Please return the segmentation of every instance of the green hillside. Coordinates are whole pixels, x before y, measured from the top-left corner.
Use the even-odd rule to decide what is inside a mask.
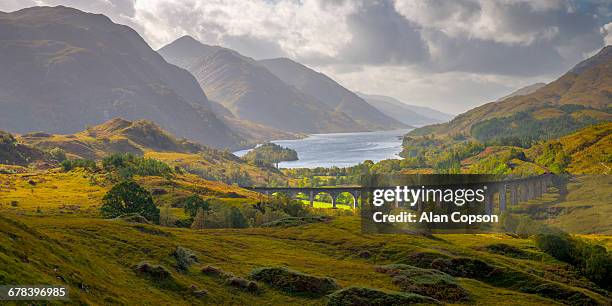
[[[106,187],[85,184],[83,172],[71,172],[64,174],[43,174],[33,178],[38,183],[33,187],[20,179],[2,182],[15,182],[10,192],[0,192],[0,242],[0,280],[4,283],[50,283],[70,286],[71,301],[93,304],[103,303],[200,304],[325,304],[329,301],[325,295],[309,296],[279,288],[264,281],[255,281],[256,292],[224,279],[229,272],[236,278],[254,279],[249,276],[254,268],[283,266],[310,276],[329,277],[341,288],[354,286],[371,288],[394,294],[407,290],[380,266],[402,264],[427,268],[432,260],[476,260],[481,267],[472,273],[447,275],[445,282],[433,277],[438,286],[452,286],[467,296],[467,302],[479,304],[537,305],[563,303],[606,304],[610,302],[606,293],[585,279],[576,277],[574,269],[538,250],[531,239],[521,239],[506,235],[439,235],[432,237],[405,235],[361,235],[359,218],[355,216],[337,216],[326,222],[319,222],[295,227],[197,230],[129,222],[122,220],[104,220],[99,218],[96,207]],[[189,249],[198,259],[185,270],[177,270],[176,247]],[[162,266],[169,274],[159,280],[134,268],[142,262]],[[246,198],[234,199],[215,196],[229,205],[254,205],[256,200],[245,193]],[[518,256],[492,251],[494,245],[504,245],[526,256]],[[139,182],[148,188],[154,188],[156,179],[143,177]],[[156,195],[154,200],[160,204],[168,195]],[[17,206],[5,204],[17,200]],[[488,277],[483,269],[492,269]],[[428,291],[417,291],[423,294],[436,294]]]
[[[268,184],[272,181],[282,180],[280,174],[273,168],[248,163],[228,152],[211,148],[183,139],[179,139],[162,129],[153,122],[142,120],[132,121],[116,118],[102,124],[90,127],[84,131],[75,134],[61,135],[42,133],[30,133],[17,137],[18,142],[46,151],[61,149],[66,155],[68,159],[79,159],[100,160],[112,154],[128,153],[160,160],[206,179],[218,180],[228,183],[238,183],[246,185],[257,184]]]

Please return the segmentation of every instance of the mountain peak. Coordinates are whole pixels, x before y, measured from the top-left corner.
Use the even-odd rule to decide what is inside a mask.
[[[122,116],[128,119],[146,119],[154,121],[165,129],[180,136],[218,147],[228,147],[236,145],[240,138],[212,113],[208,100],[194,77],[186,71],[168,63],[146,43],[138,33],[129,27],[114,23],[107,17],[64,7],[37,7],[0,15],[0,80],[12,80],[8,83],[3,81],[3,110],[0,114],[0,128],[19,133],[41,130],[52,133],[67,134],[82,130],[86,126],[100,123],[103,119]],[[119,126],[126,122],[116,121]],[[13,114],[28,114],[19,117]]]
[[[577,74],[581,73],[587,69],[592,67],[603,63],[612,61],[612,45],[608,45],[603,48],[595,55],[586,59],[579,63],[575,66],[569,71]]]
[[[188,35],[186,35],[179,38],[159,49],[157,52],[170,62],[186,69],[192,64],[200,58],[208,55],[221,47],[207,45]]]
[[[6,13],[6,15],[16,20],[19,18],[27,18],[29,24],[35,26],[45,26],[50,23],[56,23],[60,21],[70,24],[77,22],[93,26],[91,25],[105,26],[109,24],[114,24],[111,19],[104,15],[87,12],[82,11],[78,9],[61,5],[56,6],[37,6],[25,8],[19,10],[11,13]]]
[[[209,60],[220,60],[230,62],[235,62],[245,60],[250,61],[251,59],[246,57],[235,51],[230,49],[222,48],[218,48],[218,49],[208,55],[207,58]]]

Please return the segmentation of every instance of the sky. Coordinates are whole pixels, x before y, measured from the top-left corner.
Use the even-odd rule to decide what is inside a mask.
[[[35,5],[66,5],[89,12],[105,14],[115,22],[133,27],[155,50],[184,35],[190,35],[204,43],[231,48],[256,59],[279,57],[288,57],[328,75],[349,89],[365,93],[392,96],[410,104],[427,106],[449,113],[457,114],[505,95],[521,87],[535,83],[553,81],[580,61],[594,54],[604,46],[612,43],[612,0],[447,0],[251,0],[0,0],[0,11],[8,12]]]

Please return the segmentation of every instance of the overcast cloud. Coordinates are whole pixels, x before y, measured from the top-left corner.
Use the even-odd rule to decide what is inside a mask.
[[[0,11],[10,11],[34,5],[67,5],[86,11],[105,14],[115,22],[134,27],[155,50],[183,35],[192,35],[205,43],[225,46],[257,59],[283,56],[291,58],[329,75],[352,90],[368,93],[394,96],[408,103],[429,106],[448,112],[457,113],[498,98],[522,86],[541,81],[550,82],[572,66],[612,42],[612,2],[605,0],[576,1],[566,0],[384,0],[379,1],[339,0],[39,0],[0,0]]]

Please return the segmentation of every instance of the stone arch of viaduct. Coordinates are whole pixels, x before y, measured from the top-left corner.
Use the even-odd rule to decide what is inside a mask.
[[[553,174],[544,174],[542,175],[510,180],[485,183],[488,187],[487,191],[488,195],[485,198],[486,213],[491,214],[495,211],[494,202],[498,202],[498,211],[503,212],[506,210],[508,205],[513,205],[533,199],[541,197],[553,183]],[[353,208],[357,208],[359,204],[358,198],[366,199],[373,188],[369,188],[357,186],[355,187],[307,187],[303,188],[297,187],[252,187],[248,189],[270,196],[275,193],[283,193],[290,197],[296,198],[299,193],[307,195],[311,205],[313,205],[315,196],[321,193],[326,193],[330,195],[332,199],[332,205],[335,209],[338,196],[342,193],[348,193],[352,195],[354,202]],[[422,203],[417,203],[417,209],[422,209]],[[376,188],[377,189],[388,189],[386,187]],[[399,206],[402,203],[395,203]],[[389,189],[395,188],[393,187],[388,187]]]

